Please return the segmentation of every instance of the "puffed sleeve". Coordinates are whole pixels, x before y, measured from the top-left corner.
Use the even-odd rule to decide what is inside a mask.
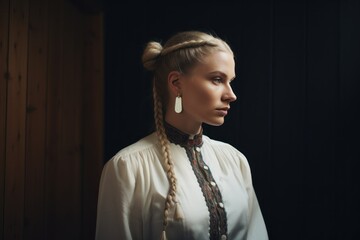
[[[242,153],[238,152],[240,155],[240,166],[243,178],[245,183],[249,198],[249,212],[247,237],[245,238],[248,240],[267,240],[268,238],[267,230],[258,201],[252,182],[252,179],[250,167],[246,158]]]
[[[100,182],[98,200],[96,231],[96,240],[103,240],[122,239],[127,240],[139,238],[135,235],[140,233],[132,223],[130,219],[133,213],[132,203],[135,193],[135,181],[136,179],[134,166],[128,162],[123,160],[120,156],[116,156],[107,162],[103,169]]]

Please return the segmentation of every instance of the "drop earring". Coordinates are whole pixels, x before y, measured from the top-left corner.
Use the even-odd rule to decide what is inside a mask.
[[[182,111],[182,98],[179,93],[175,100],[175,112],[177,113],[181,113]]]

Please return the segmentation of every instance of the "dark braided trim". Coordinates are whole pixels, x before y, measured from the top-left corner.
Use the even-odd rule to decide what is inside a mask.
[[[211,182],[215,183],[214,179],[209,168],[205,169],[203,167],[207,165],[203,161],[201,152],[195,151],[194,148],[185,147],[187,154],[192,166],[194,172],[196,176],[206,202],[207,207],[209,212],[210,222],[210,228],[209,230],[210,240],[219,240],[223,235],[227,236],[227,218],[226,213],[224,207],[220,207],[219,203],[223,204],[222,203],[222,196],[217,184],[211,186]]]
[[[190,147],[195,146],[201,146],[203,142],[202,139],[202,128],[201,131],[199,134],[195,135],[193,139],[190,139],[190,135],[185,133],[181,131],[169,124],[165,121],[164,123],[164,127],[166,132],[166,134],[170,142],[177,144],[184,147],[186,146]]]

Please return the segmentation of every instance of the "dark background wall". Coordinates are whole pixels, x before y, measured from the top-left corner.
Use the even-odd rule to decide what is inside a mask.
[[[150,40],[163,40],[178,31],[191,29],[209,31],[228,41],[235,52],[237,78],[233,85],[238,98],[222,127],[205,127],[205,133],[211,137],[231,143],[247,156],[252,169],[254,183],[271,239],[357,239],[360,234],[359,188],[360,132],[360,94],[360,1],[355,0],[277,1],[258,1],[208,1],[200,3],[185,1],[169,3],[140,2],[114,3],[104,1],[105,25],[105,76],[106,80],[105,119],[105,159],[109,159],[117,151],[152,131],[151,78],[143,69],[140,60],[144,44]]]

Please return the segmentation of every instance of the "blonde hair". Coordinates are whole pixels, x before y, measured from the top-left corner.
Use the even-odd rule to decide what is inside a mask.
[[[165,204],[164,215],[164,225],[163,238],[166,239],[165,232],[168,222],[167,220],[170,207],[176,204],[175,213],[175,218],[179,219],[183,218],[181,209],[176,199],[176,192],[177,182],[170,153],[169,141],[167,137],[164,125],[164,114],[166,110],[169,99],[169,95],[167,87],[167,80],[168,74],[172,71],[177,71],[185,73],[193,68],[196,64],[201,63],[204,58],[215,51],[225,51],[233,54],[228,44],[224,41],[210,34],[197,31],[187,31],[177,33],[172,37],[162,46],[160,42],[151,41],[147,43],[142,56],[143,67],[153,73],[153,90],[154,112],[154,117],[156,129],[163,156],[165,169],[170,186]]]

